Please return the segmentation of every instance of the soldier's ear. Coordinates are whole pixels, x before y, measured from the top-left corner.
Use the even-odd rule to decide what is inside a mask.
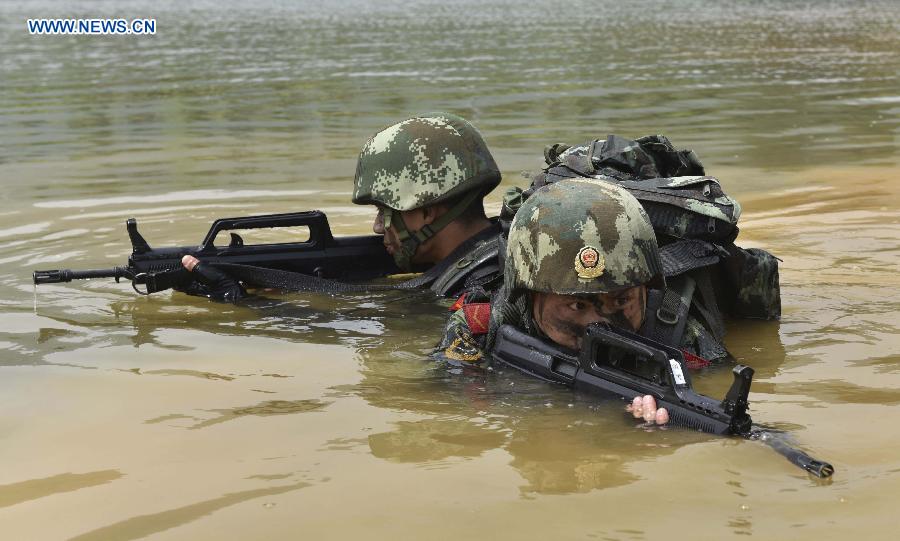
[[[435,205],[430,205],[422,208],[423,215],[423,220],[424,224],[431,224],[441,215],[447,210],[445,206],[439,204]]]

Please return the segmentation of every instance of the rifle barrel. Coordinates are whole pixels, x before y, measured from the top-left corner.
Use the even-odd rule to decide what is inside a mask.
[[[801,450],[794,447],[788,442],[780,434],[765,430],[762,430],[751,433],[751,437],[755,437],[765,443],[787,459],[788,461],[815,476],[822,479],[826,479],[832,476],[834,472],[834,467],[828,463],[814,458]]]
[[[110,269],[105,269],[77,271],[71,269],[35,271],[33,273],[33,280],[34,284],[58,283],[67,282],[80,279],[103,278],[113,278],[118,279],[128,274],[125,268],[121,267],[115,267]]]

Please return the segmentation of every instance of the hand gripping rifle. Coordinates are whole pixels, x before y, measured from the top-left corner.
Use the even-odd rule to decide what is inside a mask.
[[[681,351],[625,330],[596,323],[587,328],[580,353],[523,333],[511,325],[501,325],[491,354],[493,359],[543,379],[563,384],[578,390],[596,394],[618,396],[630,402],[636,396],[653,395],[659,407],[668,409],[671,424],[720,435],[734,435],[763,441],[796,465],[819,478],[829,478],[835,470],[830,464],[815,459],[790,445],[781,434],[754,425],[747,411],[749,391],[754,370],[748,366],[738,365],[733,368],[734,381],[722,401],[694,392]]]
[[[126,266],[97,270],[77,271],[68,269],[60,270],[33,271],[34,284],[59,283],[79,279],[100,278],[129,279],[136,292],[144,295],[174,287],[186,287],[194,278],[182,267],[181,260],[184,255],[191,255],[210,265],[259,267],[342,281],[362,281],[384,276],[399,271],[384,247],[382,237],[377,235],[334,237],[325,214],[320,211],[300,212],[219,219],[214,221],[200,246],[152,248],[138,231],[136,219],[132,218],[126,221],[126,228],[133,247]],[[226,246],[216,246],[214,242],[219,233],[225,231],[284,227],[306,227],[309,231],[309,238],[298,242],[246,245],[238,233],[230,232],[230,243]]]

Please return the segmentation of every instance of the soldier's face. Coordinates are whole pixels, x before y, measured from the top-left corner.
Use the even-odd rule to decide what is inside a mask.
[[[560,345],[579,350],[586,327],[591,323],[602,322],[636,332],[643,323],[646,309],[647,289],[642,285],[607,294],[587,295],[563,295],[551,293],[532,293],[532,307],[534,320],[542,331],[552,340]]]
[[[401,247],[400,241],[393,223],[390,227],[385,228],[384,221],[384,209],[379,206],[373,225],[373,232],[379,235],[383,235],[383,242],[388,253],[393,256],[395,252],[399,251]],[[411,210],[413,211],[392,212],[396,221],[401,215],[408,231],[417,231],[426,224],[425,212],[421,209]]]

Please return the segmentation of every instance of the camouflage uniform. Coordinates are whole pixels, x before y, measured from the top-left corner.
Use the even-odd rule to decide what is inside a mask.
[[[510,227],[505,263],[503,287],[490,299],[482,292],[469,292],[449,321],[443,338],[435,351],[436,358],[453,362],[462,362],[484,366],[490,361],[483,353],[491,350],[496,330],[503,324],[511,324],[530,334],[543,335],[533,320],[529,292],[550,292],[560,294],[592,294],[607,293],[644,284],[651,288],[662,288],[665,284],[655,233],[641,204],[626,190],[611,182],[584,178],[559,181],[536,190],[517,211]],[[727,353],[694,317],[689,317],[679,346],[689,354],[708,359],[725,357]],[[485,324],[484,307],[489,302],[490,320]]]
[[[411,270],[412,260],[418,247],[455,219],[472,204],[498,185],[501,179],[500,172],[481,135],[472,125],[460,117],[446,113],[431,113],[402,121],[379,132],[367,141],[360,154],[354,181],[353,203],[377,205],[384,214],[386,229],[393,225],[403,248],[394,253],[395,261],[402,270]],[[434,222],[416,231],[409,231],[400,213],[435,204],[456,200],[447,212]],[[462,261],[466,258],[456,255],[455,261]],[[484,258],[482,253],[474,258]]]

